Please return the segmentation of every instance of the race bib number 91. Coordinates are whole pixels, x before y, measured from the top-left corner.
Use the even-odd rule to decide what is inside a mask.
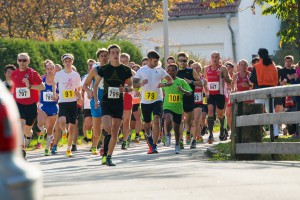
[[[53,102],[53,92],[43,92],[43,100],[46,102]]]
[[[172,103],[179,103],[180,101],[180,95],[178,94],[169,94],[168,98],[169,96],[169,102]]]
[[[30,98],[30,89],[26,87],[21,87],[23,88],[16,88],[16,98],[19,99]]]
[[[218,91],[220,87],[219,86],[219,82],[209,82],[208,85],[210,91]]]
[[[109,87],[108,90],[108,98],[111,99],[118,99],[120,96],[120,91],[118,87]]]
[[[75,96],[75,92],[72,90],[63,90],[63,98],[65,99],[74,98]]]
[[[150,91],[146,91],[144,96],[145,100],[152,101],[152,100],[156,100],[157,98],[157,92]]]

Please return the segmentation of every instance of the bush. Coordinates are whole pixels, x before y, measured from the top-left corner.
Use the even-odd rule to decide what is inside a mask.
[[[65,53],[69,53],[73,54],[75,58],[74,65],[82,77],[86,73],[87,65],[86,63],[87,59],[91,58],[97,60],[96,56],[96,52],[98,48],[108,47],[111,44],[118,44],[121,48],[123,52],[128,52],[131,56],[131,60],[137,63],[140,63],[142,56],[141,50],[128,41],[110,41],[106,42],[92,41],[78,41],[74,42],[68,41],[46,42],[41,42],[32,40],[14,39],[0,39],[0,69],[1,67],[0,79],[4,80],[4,66],[8,64],[13,64],[17,67],[17,55],[22,52],[26,52],[29,53],[30,59],[30,66],[42,75],[44,74],[43,61],[47,59],[50,59],[54,61],[54,63],[61,64],[61,56]]]

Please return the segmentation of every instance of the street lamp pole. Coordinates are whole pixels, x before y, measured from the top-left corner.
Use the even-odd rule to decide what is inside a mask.
[[[168,30],[169,26],[168,19],[168,0],[163,0],[163,27],[164,43],[164,57],[165,67],[166,65],[167,59],[169,56],[169,35]]]

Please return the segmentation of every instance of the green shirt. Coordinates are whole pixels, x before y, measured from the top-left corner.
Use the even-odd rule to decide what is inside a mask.
[[[177,114],[182,114],[183,112],[183,97],[184,93],[178,90],[178,86],[180,86],[185,90],[192,92],[192,90],[188,83],[183,79],[176,77],[172,86],[164,87],[163,88],[164,94],[165,94],[164,98],[163,107],[164,111],[166,109],[172,111]]]

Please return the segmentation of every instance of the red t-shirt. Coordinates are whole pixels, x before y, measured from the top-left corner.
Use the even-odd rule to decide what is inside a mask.
[[[11,76],[13,84],[13,96],[16,102],[20,104],[27,105],[34,104],[32,103],[37,103],[39,99],[39,91],[37,90],[32,89],[28,89],[25,84],[25,83],[22,82],[23,78],[28,78],[30,85],[38,85],[42,83],[42,79],[41,78],[37,72],[31,68],[27,68],[25,71],[21,71],[18,69],[13,71]]]

